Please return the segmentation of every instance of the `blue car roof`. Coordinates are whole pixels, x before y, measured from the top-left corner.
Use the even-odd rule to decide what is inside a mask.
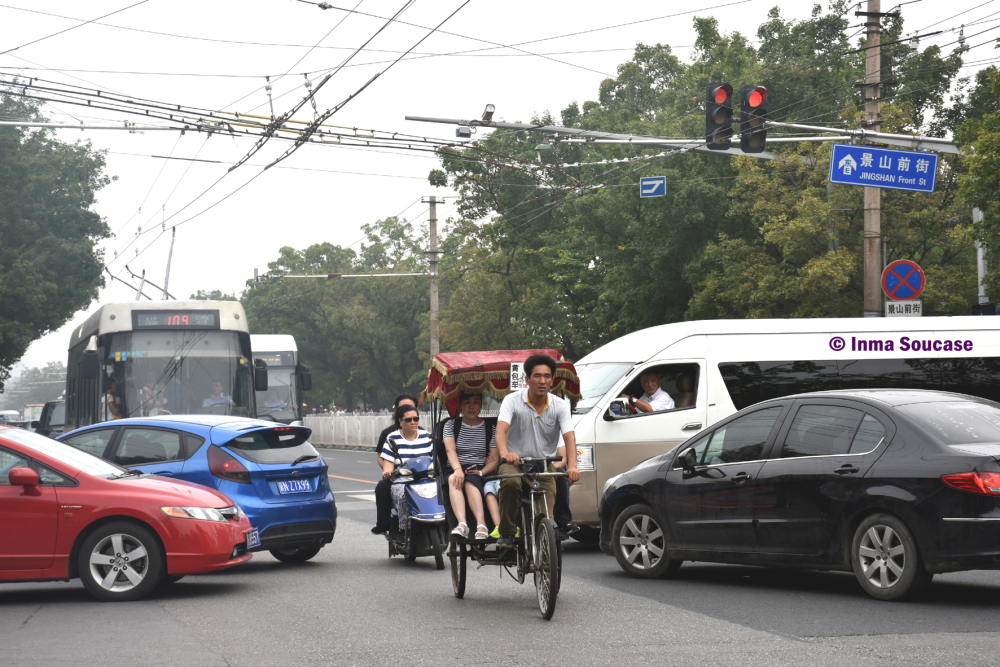
[[[307,439],[312,430],[302,427],[289,427],[283,424],[265,420],[221,415],[164,415],[153,417],[130,418],[105,422],[80,428],[74,432],[104,427],[130,426],[160,426],[183,430],[204,436],[210,434],[209,440],[214,444],[223,444],[246,432],[275,428],[303,430],[308,432]],[[61,439],[74,433],[70,432],[59,437]]]

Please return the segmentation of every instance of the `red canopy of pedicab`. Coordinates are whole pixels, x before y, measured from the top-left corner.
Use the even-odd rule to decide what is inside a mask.
[[[430,401],[440,400],[447,408],[450,415],[457,415],[459,394],[464,391],[491,395],[500,400],[510,393],[510,364],[515,362],[522,363],[533,354],[546,354],[558,362],[551,393],[568,398],[574,407],[580,396],[580,382],[574,366],[571,362],[564,360],[562,353],[556,349],[535,349],[531,350],[505,350],[443,353],[436,355],[432,361],[426,386],[420,398]]]

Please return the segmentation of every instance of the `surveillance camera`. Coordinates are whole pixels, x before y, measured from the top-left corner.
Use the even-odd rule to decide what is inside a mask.
[[[471,129],[465,126],[456,128],[456,138],[467,140],[471,139]]]
[[[494,105],[490,104],[487,104],[484,111],[482,115],[482,121],[487,123],[492,121],[495,109]]]

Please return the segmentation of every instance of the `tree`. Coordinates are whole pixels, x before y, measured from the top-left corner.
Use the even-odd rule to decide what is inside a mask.
[[[235,293],[229,294],[224,293],[218,289],[209,291],[205,290],[197,290],[195,294],[190,295],[190,300],[202,300],[225,301],[236,301],[240,300],[235,295]]]
[[[428,338],[429,286],[426,277],[393,277],[389,278],[352,278],[317,282],[274,278],[249,285],[242,298],[253,333],[288,334],[295,336],[302,362],[312,369],[314,384],[312,399],[321,404],[337,403],[351,407],[358,399],[369,406],[391,405],[392,398],[402,390],[418,391],[426,375]],[[268,264],[269,274],[294,273],[299,274],[406,273],[427,271],[427,262],[420,239],[410,224],[393,217],[362,227],[368,238],[360,253],[324,242],[300,251],[284,246],[277,260]]]
[[[91,210],[96,192],[112,180],[105,174],[104,153],[92,150],[90,143],[68,144],[57,140],[50,131],[3,126],[0,130],[0,295],[0,390],[9,375],[11,366],[20,358],[32,341],[64,324],[73,314],[89,305],[102,285],[103,255],[95,244],[111,233],[99,214]],[[3,117],[44,121],[35,105],[0,94],[0,113]]]
[[[66,369],[62,362],[49,362],[44,368],[27,368],[15,379],[9,382],[0,396],[4,409],[15,409],[20,410],[24,405],[33,404],[40,404],[58,398],[65,389],[65,383]]]
[[[966,154],[967,172],[960,177],[962,195],[969,204],[979,208],[983,214],[983,221],[977,225],[975,232],[987,254],[987,273],[985,279],[987,292],[996,301],[1000,296],[1000,262],[993,258],[1000,255],[1000,101],[1000,71],[994,66],[977,78],[977,84],[967,102],[969,109],[968,118],[957,127],[956,137]]]

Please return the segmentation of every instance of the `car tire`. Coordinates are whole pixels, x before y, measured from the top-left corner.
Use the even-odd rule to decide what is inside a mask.
[[[122,521],[106,524],[97,528],[84,540],[79,553],[77,566],[83,586],[94,597],[103,601],[132,601],[142,598],[158,586],[165,573],[165,560],[158,541],[150,530],[138,524]]]
[[[297,548],[274,549],[270,550],[271,555],[278,560],[285,563],[302,563],[311,559],[317,555],[322,547],[320,546],[309,546],[311,547]]]
[[[857,579],[867,594],[879,600],[894,601],[911,598],[922,592],[930,583],[932,575],[925,570],[914,538],[905,523],[893,515],[881,513],[870,516],[863,520],[855,531],[851,549],[852,565]]]
[[[614,523],[611,538],[613,552],[619,564],[626,573],[635,578],[657,578],[676,571],[683,561],[670,559],[668,555],[668,537],[665,523],[652,508],[644,504],[636,504],[628,507],[620,513]]]

